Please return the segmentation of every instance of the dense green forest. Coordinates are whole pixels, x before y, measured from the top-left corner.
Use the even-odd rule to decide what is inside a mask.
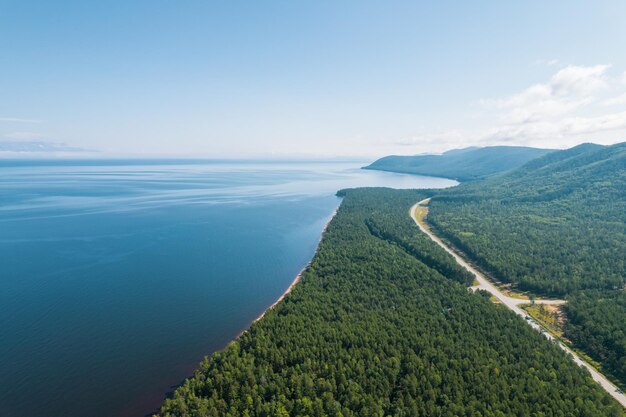
[[[429,221],[441,232],[503,281],[517,283],[522,290],[561,296],[576,290],[593,288],[614,289],[623,287],[626,275],[626,143],[607,147],[583,146],[549,155],[509,174],[441,192],[431,203]]]
[[[160,416],[373,416],[473,416],[547,416],[624,416],[622,408],[589,378],[586,372],[574,364],[560,348],[532,329],[510,311],[492,303],[486,294],[471,294],[466,287],[468,277],[445,252],[418,231],[408,214],[409,207],[427,195],[418,191],[381,189],[358,189],[341,192],[345,199],[322,239],[317,253],[302,280],[285,299],[224,350],[203,361],[195,375],[178,388],[162,407]]]
[[[622,291],[591,291],[578,293],[568,297],[569,303],[565,306],[568,319],[565,324],[565,335],[576,345],[583,348],[591,356],[602,362],[611,373],[622,382],[626,384],[626,293]]]
[[[469,181],[483,178],[517,168],[534,159],[552,152],[551,150],[525,147],[505,146],[496,146],[492,147],[456,149],[437,155],[395,156],[388,156],[380,159],[364,168],[369,169],[453,178],[462,181]]]
[[[514,283],[521,289],[536,293],[567,298],[569,302],[565,310],[568,318],[565,334],[576,345],[601,362],[607,370],[626,384],[626,304],[624,300],[624,286],[626,282],[626,143],[609,146],[585,144],[564,151],[554,152],[532,161],[513,172],[440,192],[431,202],[429,221],[438,232],[464,251],[484,269],[501,281]]]

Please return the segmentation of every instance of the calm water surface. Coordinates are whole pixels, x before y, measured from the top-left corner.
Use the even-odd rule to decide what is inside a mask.
[[[121,416],[143,416],[156,408],[170,389],[191,373],[203,356],[223,347],[278,298],[313,255],[323,227],[340,201],[334,194],[338,189],[361,186],[388,186],[398,188],[431,188],[455,185],[451,180],[360,170],[357,163],[225,163],[121,162],[85,163],[0,163],[0,414],[4,416]]]

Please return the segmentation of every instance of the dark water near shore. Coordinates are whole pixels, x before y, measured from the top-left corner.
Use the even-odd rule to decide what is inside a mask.
[[[313,254],[323,227],[340,201],[334,194],[340,188],[362,186],[388,186],[398,188],[446,187],[456,183],[449,180],[361,170],[358,163],[230,163],[114,162],[69,163],[0,163],[0,416],[142,416],[157,407],[170,387],[189,375],[203,356],[223,347],[280,296]]]

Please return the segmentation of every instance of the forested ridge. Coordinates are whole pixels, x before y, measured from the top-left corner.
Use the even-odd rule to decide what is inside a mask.
[[[440,192],[432,200],[428,219],[438,232],[465,252],[484,269],[499,280],[515,284],[519,289],[541,294],[567,298],[568,304],[563,308],[566,313],[565,336],[603,365],[603,370],[609,372],[626,384],[626,306],[624,291],[626,280],[626,143],[609,146],[585,144],[563,151],[554,152],[530,162],[512,173]]]
[[[514,146],[494,146],[490,147],[457,149],[445,152],[440,155],[388,156],[378,159],[364,169],[369,169],[453,178],[462,181],[470,181],[484,178],[517,168],[534,159],[552,152],[553,150]]]
[[[194,376],[186,381],[161,408],[160,416],[383,416],[499,416],[590,416],[624,416],[622,408],[572,362],[560,348],[532,329],[510,311],[489,301],[487,295],[473,294],[466,289],[467,277],[450,256],[419,232],[408,215],[409,206],[428,196],[418,191],[379,189],[358,189],[341,192],[344,199],[335,217],[329,225],[316,254],[301,281],[285,299],[224,350],[204,360]]]

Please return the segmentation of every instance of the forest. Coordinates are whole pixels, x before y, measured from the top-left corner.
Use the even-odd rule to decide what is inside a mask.
[[[159,416],[246,416],[250,417],[289,416],[377,417],[396,416],[539,417],[624,416],[624,410],[556,345],[532,329],[512,312],[491,302],[486,294],[469,292],[466,286],[468,277],[445,252],[420,233],[408,215],[409,207],[429,194],[415,190],[358,189],[340,191],[343,202],[323,237],[317,253],[299,283],[285,299],[224,350],[204,359],[193,377],[185,381],[162,406]]]
[[[626,278],[626,143],[609,146],[586,144],[543,156],[510,173],[439,192],[432,200],[428,219],[438,232],[464,252],[481,267],[499,281],[511,283],[520,290],[542,295],[561,297],[567,299],[565,335],[576,346],[602,364],[602,369],[626,384],[626,304],[623,299]]]
[[[569,303],[565,306],[568,319],[565,323],[565,334],[575,345],[583,347],[588,354],[602,363],[617,378],[622,382],[626,381],[626,293],[622,291],[590,291],[588,292],[581,292],[568,297]]]

